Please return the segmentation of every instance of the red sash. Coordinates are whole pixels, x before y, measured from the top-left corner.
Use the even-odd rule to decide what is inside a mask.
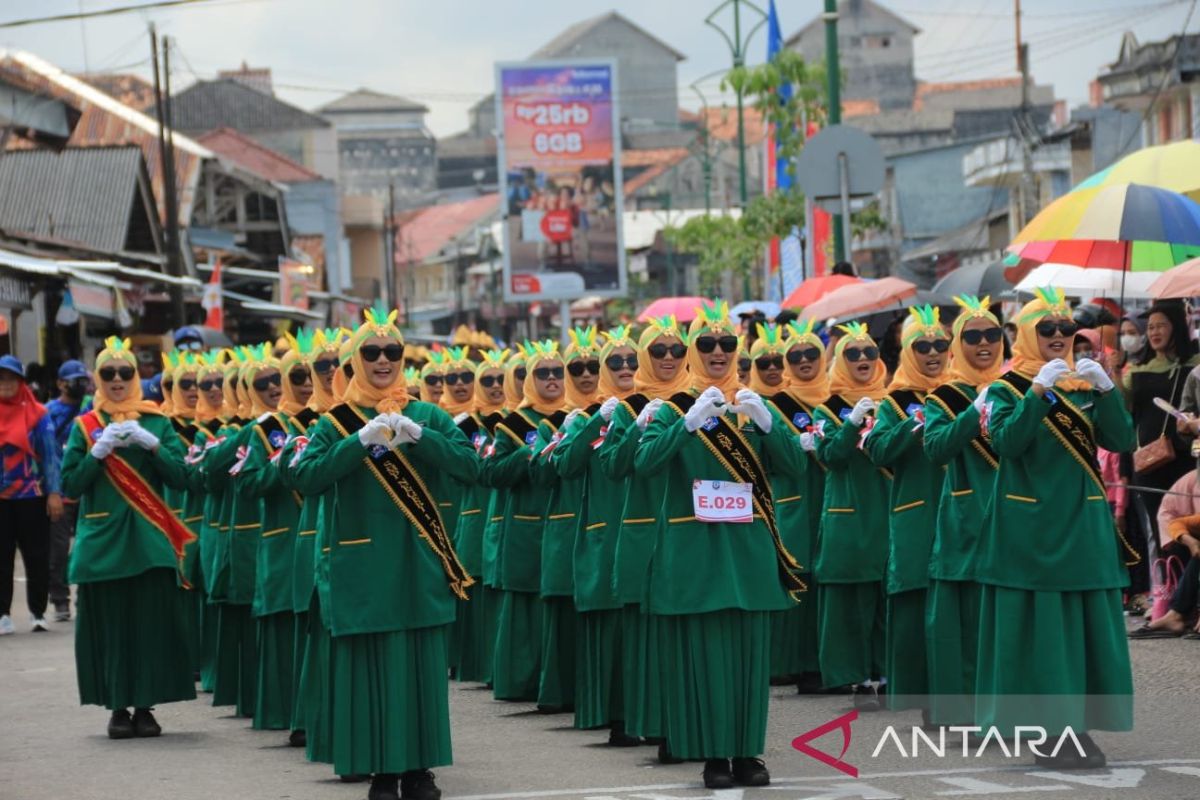
[[[186,545],[196,540],[197,536],[188,529],[171,511],[165,502],[140,474],[114,451],[103,460],[106,474],[112,484],[129,505],[167,538],[176,557],[181,583],[184,588],[192,588],[184,576],[183,567]],[[77,417],[90,443],[94,442],[100,431],[105,427],[95,410]]]

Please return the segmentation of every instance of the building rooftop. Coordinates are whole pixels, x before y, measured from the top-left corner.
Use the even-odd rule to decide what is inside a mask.
[[[285,183],[298,183],[322,179],[319,174],[258,143],[249,137],[231,128],[223,127],[199,136],[198,141],[219,155],[227,158],[239,166],[267,180]]]
[[[399,111],[412,112],[426,112],[430,110],[425,105],[399,96],[385,94],[364,88],[360,88],[318,108],[319,113],[376,112]]]
[[[919,28],[901,17],[884,6],[871,0],[839,0],[838,7],[838,17],[843,19],[849,16],[862,16],[864,12],[871,11],[878,13],[898,25],[906,27],[914,34],[922,32]],[[824,24],[823,15],[817,15],[795,33],[786,39],[785,46],[791,47],[807,32],[815,26]]]
[[[952,82],[933,83],[919,82],[913,104],[914,111],[939,110],[962,111],[1013,108],[1019,107],[1021,102],[1021,80],[1019,76],[1005,78]],[[1053,86],[1031,85],[1030,90],[1030,103],[1035,106],[1051,105],[1055,102]]]
[[[139,76],[131,74],[82,74],[79,78],[106,93],[121,103],[132,108],[153,110],[155,101],[153,85]]]
[[[461,236],[469,232],[500,211],[500,196],[495,192],[459,202],[442,204],[410,210],[397,215],[396,222],[399,228],[397,236],[396,260],[398,264],[425,261],[443,255],[443,250]]]
[[[187,131],[209,131],[226,126],[247,134],[281,131],[302,130],[331,127],[332,123],[316,115],[249,87],[234,79],[229,78],[215,81],[199,81],[172,97],[172,120],[177,129]]]
[[[573,46],[601,25],[610,21],[617,21],[642,35],[670,53],[678,61],[685,60],[686,56],[616,11],[611,11],[570,25],[532,54],[530,60],[568,57],[572,54]]]

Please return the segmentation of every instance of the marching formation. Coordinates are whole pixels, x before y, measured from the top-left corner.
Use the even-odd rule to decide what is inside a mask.
[[[497,700],[535,702],[544,713],[573,713],[576,728],[606,730],[611,746],[657,745],[660,760],[702,760],[706,787],[766,786],[765,735],[771,682],[797,682],[802,692],[850,690],[859,709],[920,708],[929,724],[1073,728],[1085,749],[1038,760],[1059,769],[1098,767],[1105,758],[1085,731],[1132,727],[1132,680],[1122,618],[1123,554],[1097,466],[1096,446],[1121,451],[1133,446],[1131,421],[1102,366],[1071,355],[1076,326],[1061,291],[1043,290],[1012,319],[1018,330],[1011,362],[1003,367],[1002,328],[985,299],[963,297],[952,324],[930,307],[913,309],[902,330],[900,366],[891,380],[865,325],[846,325],[831,345],[807,323],[760,327],[747,349],[722,302],[706,303],[687,327],[666,316],[641,329],[572,330],[568,347],[537,341],[506,350],[457,347],[438,352],[419,371],[407,369],[395,312],[370,310],[358,331],[302,331],[284,344],[170,356],[162,407],[142,399],[133,352],[115,337],[96,358],[94,408],[73,424],[62,462],[62,492],[80,503],[69,581],[79,585],[76,655],[81,702],[110,709],[110,737],[158,736],[153,706],[196,697],[196,685],[264,730],[278,730],[345,779],[370,778],[371,800],[440,798],[431,769],[452,763],[448,680],[489,684]]]

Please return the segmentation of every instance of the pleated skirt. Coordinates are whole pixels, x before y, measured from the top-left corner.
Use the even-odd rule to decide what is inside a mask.
[[[882,582],[843,584],[823,584],[818,587],[820,614],[819,639],[820,643],[819,658],[823,685],[829,687],[845,686],[884,676],[885,626],[886,607]]]
[[[623,670],[623,638],[622,623],[626,613],[622,609],[592,611],[579,613],[577,618],[578,678],[575,695],[575,727],[579,729],[599,728],[624,719]]]
[[[1091,730],[1131,731],[1133,722],[1133,685],[1120,589],[1061,592],[1019,590],[983,584],[982,588],[976,690],[975,724],[985,727],[993,726],[1008,734],[1018,725],[1039,725],[1052,735],[1061,733],[1068,725],[1076,732]]]
[[[566,709],[574,707],[576,680],[576,613],[573,598],[568,596],[550,596],[542,599],[543,618],[541,642],[541,658],[537,702],[540,707]]]
[[[500,601],[492,677],[496,700],[533,702],[537,699],[539,690],[543,616],[542,600],[534,593],[499,590]]]
[[[771,678],[797,677],[805,672],[816,672],[820,669],[818,654],[819,621],[817,595],[810,576],[804,576],[810,587],[795,607],[784,611],[771,612]]]
[[[254,713],[257,676],[257,627],[249,605],[220,604],[216,606],[218,613],[218,636],[213,693],[213,706],[235,706],[235,714],[244,717],[252,717]]]
[[[663,663],[666,736],[672,754],[685,759],[753,757],[764,752],[770,689],[770,666],[769,661],[770,613],[729,609],[705,614],[658,617]]]
[[[496,622],[500,597],[497,591],[478,583],[469,590],[469,600],[459,602],[453,631],[454,645],[451,649],[451,664],[456,680],[464,682],[487,683],[491,680],[496,630]]]
[[[254,716],[252,726],[258,730],[289,730],[292,722],[292,703],[293,687],[292,678],[295,641],[295,614],[289,611],[257,617],[257,662]]]
[[[333,767],[339,775],[390,773],[432,768],[452,763],[448,694],[448,639],[450,624],[412,630],[333,637],[331,644],[331,660],[333,672]]]
[[[885,673],[888,679],[887,701],[890,710],[900,710],[927,707],[928,680],[925,632],[925,622],[927,590],[915,589],[909,591],[888,595],[886,601],[887,616],[885,658]]]
[[[308,620],[308,611],[293,614],[293,648],[291,666],[292,695],[291,704],[291,721],[289,726],[290,730],[306,730],[303,722],[305,715],[303,704],[304,699],[301,680],[306,643]]]
[[[925,636],[929,690],[929,717],[933,723],[941,725],[968,725],[973,721],[977,655],[979,640],[981,586],[973,581],[955,581],[931,579],[926,602]]]
[[[192,654],[187,637],[186,615],[191,606],[189,592],[179,588],[174,569],[152,569],[136,576],[117,580],[79,584],[77,594],[77,617],[75,631],[75,655],[80,702],[84,705],[97,705],[112,710],[130,708],[149,708],[163,703],[195,699]]]
[[[319,607],[318,595],[314,591],[307,618],[304,652],[300,678],[301,708],[303,715],[299,726],[306,731],[306,755],[309,761],[333,764],[333,691],[332,666],[330,658],[331,640],[330,631],[323,624]]]
[[[212,693],[214,687],[218,644],[218,607],[208,602],[206,595],[205,600],[200,610],[201,621],[200,644],[201,653],[199,670],[200,674],[200,687],[202,691]],[[204,591],[203,584],[195,585],[194,591]]]
[[[665,680],[663,672],[666,667],[661,655],[660,638],[661,617],[644,614],[639,605],[629,604],[622,609],[622,672],[623,704],[626,733],[651,739],[666,737],[664,684]]]

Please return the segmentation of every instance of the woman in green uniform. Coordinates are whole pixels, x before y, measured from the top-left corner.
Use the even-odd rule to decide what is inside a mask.
[[[975,724],[1010,734],[1017,725],[1040,725],[1055,737],[1070,727],[1082,746],[1082,754],[1069,743],[1056,756],[1038,757],[1038,763],[1060,769],[1104,767],[1105,757],[1086,731],[1132,729],[1132,682],[1121,595],[1129,577],[1122,560],[1129,550],[1120,542],[1097,465],[1096,446],[1116,452],[1132,450],[1135,441],[1131,420],[1105,369],[1088,358],[1073,364],[1072,343],[1077,328],[1061,290],[1043,289],[1017,315],[1018,333],[1009,372],[989,387],[982,402],[994,449],[1001,456],[992,506],[979,543],[976,574],[982,586]]]
[[[885,673],[888,679],[888,705],[890,709],[922,708],[927,713],[928,686],[924,632],[930,556],[940,494],[944,480],[944,468],[931,462],[923,450],[925,396],[946,381],[945,371],[949,358],[950,338],[935,307],[913,307],[901,329],[899,365],[877,412],[877,420],[865,441],[865,450],[874,465],[891,470],[888,560],[886,579],[887,611],[885,654]]]
[[[572,502],[580,510],[574,531],[572,560],[574,602],[578,617],[579,684],[576,688],[575,725],[580,730],[610,726],[609,744],[616,746],[636,746],[640,740],[625,733],[622,684],[622,606],[615,593],[614,575],[616,538],[620,525],[627,480],[613,481],[602,472],[597,454],[604,442],[617,406],[632,394],[639,357],[626,325],[608,331],[599,358],[601,366],[596,400],[601,401],[576,417],[549,458],[562,481],[563,496],[571,486]]]
[[[820,661],[823,684],[830,687],[855,685],[855,706],[861,710],[879,710],[876,682],[884,673],[884,632],[885,618],[884,579],[888,553],[888,476],[872,464],[860,446],[865,432],[873,422],[876,406],[886,393],[887,372],[877,346],[864,325],[853,323],[842,327],[844,334],[835,346],[830,373],[830,398],[814,410],[815,433],[801,437],[805,447],[815,447],[816,456],[826,467],[824,504],[815,570],[820,596]]]
[[[647,593],[650,614],[658,619],[668,741],[674,756],[705,760],[704,784],[711,789],[767,785],[770,775],[758,755],[764,752],[770,675],[770,612],[788,608],[804,588],[798,565],[784,547],[776,525],[769,475],[773,471],[799,474],[802,452],[795,437],[786,428],[774,425],[771,413],[757,393],[739,387],[735,361],[738,344],[724,301],[704,304],[689,329],[691,388],[668,399],[647,426],[635,456],[637,479],[660,472],[667,475],[667,491],[650,566]]]
[[[778,526],[787,548],[802,566],[802,577],[809,589],[794,609],[772,613],[772,677],[793,676],[801,693],[815,692],[822,688],[819,657],[819,594],[812,570],[815,563],[824,489],[824,468],[810,451],[803,461],[803,473],[798,479],[782,473],[772,476]],[[778,413],[779,424],[785,425],[796,435],[812,432],[814,409],[829,398],[830,393],[824,343],[813,331],[813,320],[788,325],[788,338],[781,344],[786,370],[783,386],[771,396],[771,404]]]
[[[987,310],[989,298],[961,297],[955,299],[962,309],[952,328],[951,362],[947,381],[926,396],[924,450],[931,462],[946,468],[930,559],[925,633],[929,688],[929,719],[936,725],[966,725],[973,719],[980,590],[975,578],[975,549],[981,532],[986,506],[991,500],[999,461],[986,432],[982,431],[975,398],[1002,374],[1002,330],[999,320]]]
[[[366,321],[353,336],[353,373],[343,401],[321,417],[292,472],[294,483],[306,495],[328,492],[329,607],[324,610],[330,620],[334,767],[338,775],[372,774],[371,800],[396,800],[400,795],[417,800],[433,800],[441,795],[428,768],[451,763],[447,674],[447,638],[457,602],[474,582],[458,561],[428,480],[439,472],[467,483],[475,478],[478,463],[471,446],[444,411],[429,403],[409,400],[402,377],[403,340],[394,323],[396,315],[367,310]]]
[[[188,608],[182,572],[186,549],[196,537],[171,511],[162,495],[164,484],[180,489],[186,485],[182,446],[171,425],[152,402],[143,401],[130,342],[110,336],[96,359],[94,407],[76,419],[63,456],[62,477],[64,493],[81,501],[75,539],[69,565],[68,582],[78,586],[75,656],[81,703],[110,709],[108,735],[115,739],[158,736],[162,731],[151,711],[156,704],[196,698],[185,617]]]

